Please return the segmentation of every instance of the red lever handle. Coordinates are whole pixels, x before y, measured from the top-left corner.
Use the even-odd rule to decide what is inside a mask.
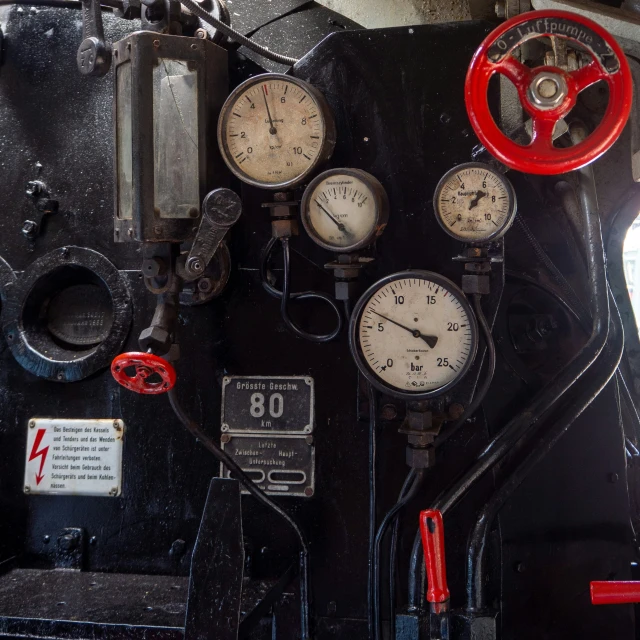
[[[176,381],[176,372],[172,365],[164,359],[150,353],[138,352],[122,353],[114,359],[111,366],[111,371],[114,378],[121,385],[136,393],[156,395],[164,393],[172,389]],[[134,375],[129,375],[130,371]]]
[[[424,553],[428,585],[426,596],[427,601],[431,603],[441,603],[450,599],[450,593],[447,585],[443,521],[441,512],[437,510],[423,510],[420,515],[420,527]]]
[[[590,584],[591,600],[592,604],[598,605],[632,603],[640,603],[640,581],[592,581]]]

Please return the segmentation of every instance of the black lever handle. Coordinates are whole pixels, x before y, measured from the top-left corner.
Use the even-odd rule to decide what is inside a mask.
[[[110,70],[112,53],[110,44],[105,43],[101,9],[99,0],[82,0],[83,30],[83,39],[78,49],[77,56],[77,63],[80,74],[99,77],[104,75]]]

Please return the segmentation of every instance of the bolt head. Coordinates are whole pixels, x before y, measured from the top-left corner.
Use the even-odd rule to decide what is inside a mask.
[[[36,235],[38,230],[38,226],[36,222],[31,220],[26,220],[23,224],[21,231],[26,237],[31,238]]]
[[[227,443],[231,441],[231,436],[228,434],[222,434],[221,437],[221,442],[223,443]]]
[[[186,264],[186,267],[188,271],[194,274],[199,274],[203,272],[205,267],[204,262],[199,257],[195,256],[190,258],[189,258]]]
[[[26,194],[31,197],[37,197],[41,195],[45,192],[45,187],[43,182],[37,180],[27,182],[26,190]]]
[[[454,403],[449,406],[448,411],[449,417],[453,420],[458,420],[463,414],[465,409],[463,405],[459,403]]]
[[[397,408],[391,404],[387,404],[382,407],[381,415],[382,419],[387,421],[394,420],[397,416]]]
[[[195,35],[197,38],[202,39],[206,39],[208,38],[208,34],[206,30],[201,28],[196,30]],[[202,0],[197,0],[200,1]]]

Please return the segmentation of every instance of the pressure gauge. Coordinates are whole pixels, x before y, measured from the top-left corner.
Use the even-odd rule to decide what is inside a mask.
[[[455,239],[470,243],[482,243],[501,238],[510,227],[516,215],[516,199],[514,189],[508,180],[489,166],[481,163],[466,163],[453,168],[443,176],[436,188],[433,204],[437,219],[444,230]]]
[[[309,236],[319,245],[327,249],[338,252],[351,252],[371,244],[383,231],[387,223],[389,206],[386,192],[380,182],[372,175],[364,171],[356,169],[331,169],[317,176],[309,185],[303,195],[301,206],[302,222]]]
[[[466,374],[474,359],[477,348],[477,326],[475,317],[462,291],[452,281],[432,272],[412,270],[391,275],[374,284],[359,300],[351,317],[350,330],[350,347],[357,365],[365,377],[379,390],[400,398],[417,400],[429,398],[443,393],[454,385]]]
[[[218,140],[222,155],[230,170],[243,181],[254,186],[271,189],[285,189],[302,181],[320,164],[330,157],[335,143],[335,124],[329,107],[321,93],[310,85],[293,77],[280,74],[263,74],[249,79],[237,87],[223,105],[218,125]]]

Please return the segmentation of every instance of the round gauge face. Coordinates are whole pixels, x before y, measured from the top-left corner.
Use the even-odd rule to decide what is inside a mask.
[[[232,172],[247,183],[266,188],[281,188],[293,185],[301,181],[320,163],[330,157],[335,141],[335,127],[330,109],[321,94],[311,86],[297,79],[279,74],[264,74],[245,81],[231,94],[223,106],[218,125],[218,141],[224,160]]]
[[[438,185],[434,197],[434,209],[439,223],[448,234],[461,241],[475,243],[491,241],[500,238],[511,227],[516,211],[516,202],[515,193],[508,180],[485,164],[477,163],[470,163],[457,166],[443,176]]]
[[[436,274],[422,271],[408,271],[385,278],[371,288],[358,303],[352,317],[351,338],[352,351],[363,374],[379,389],[400,397],[429,397],[443,393],[463,377],[471,365],[477,349],[477,327],[475,318],[463,293],[450,281]]]
[[[352,251],[371,244],[384,230],[388,217],[388,200],[383,187],[375,177],[361,170],[349,169],[332,169],[321,174],[314,179],[307,188],[302,198],[302,221],[310,237],[319,245],[338,252]]]

